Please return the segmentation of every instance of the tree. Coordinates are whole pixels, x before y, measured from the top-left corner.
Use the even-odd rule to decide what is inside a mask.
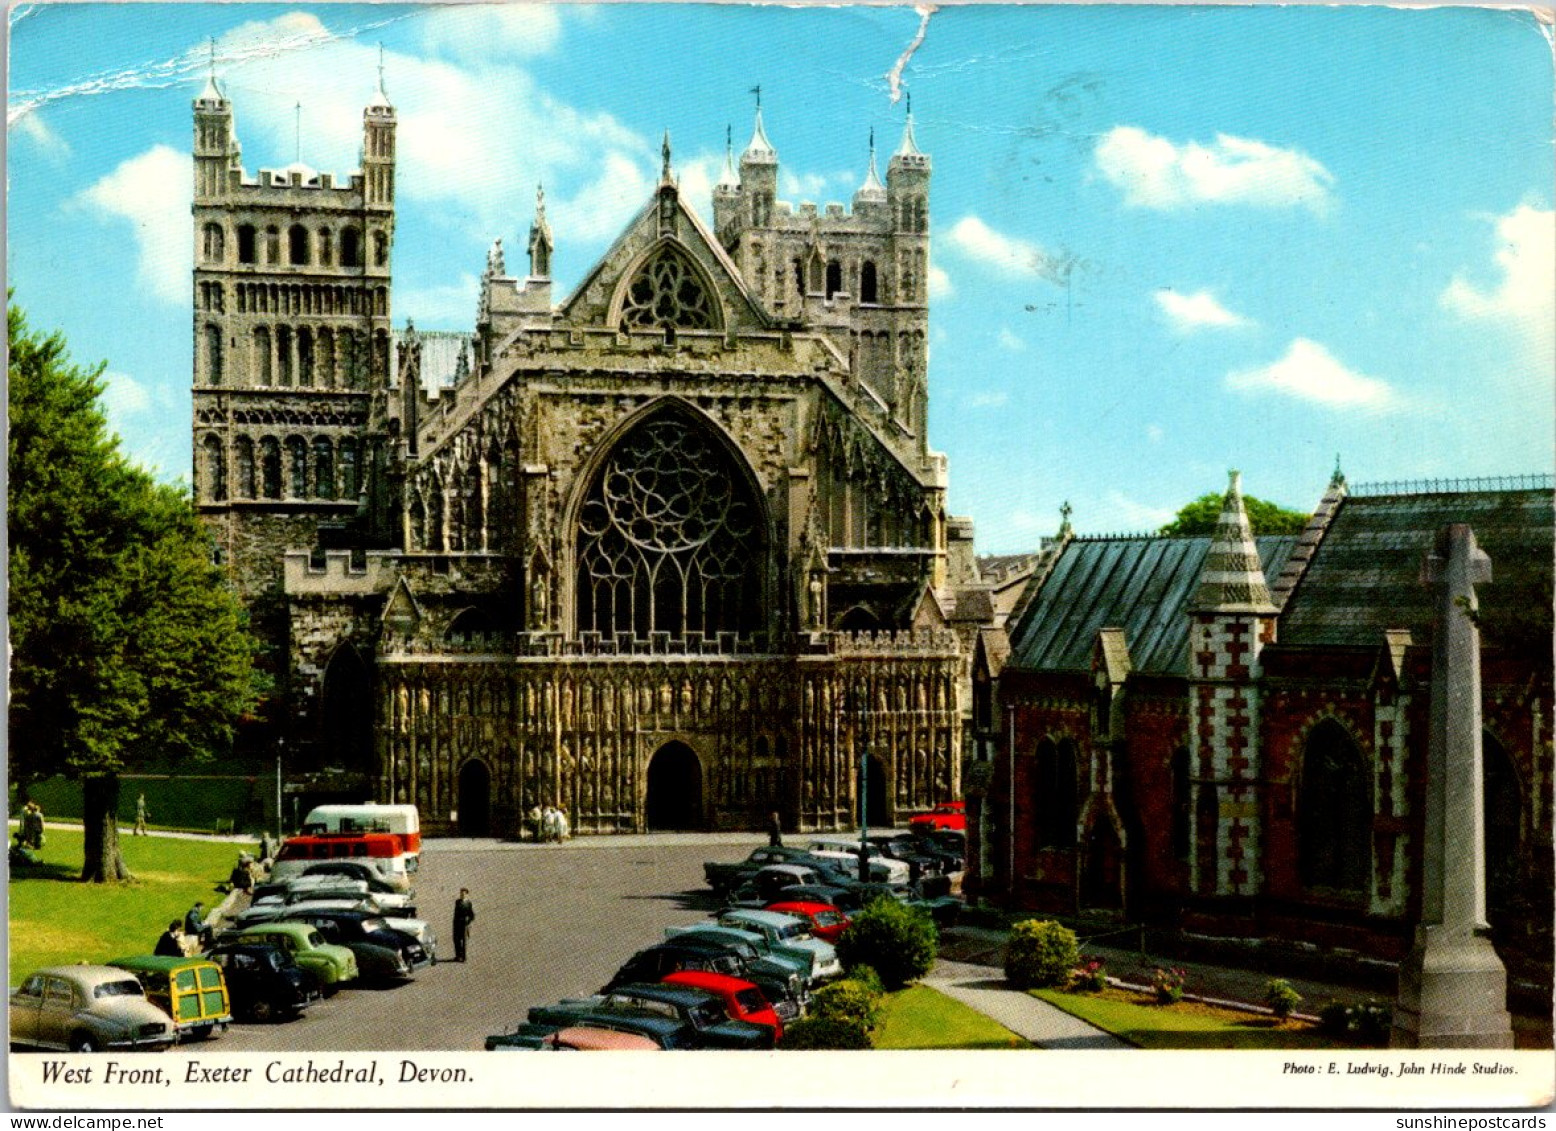
[[[1310,518],[1308,514],[1290,510],[1246,494],[1242,499],[1253,535],[1276,535],[1301,533]],[[1214,534],[1225,496],[1215,493],[1208,493],[1181,508],[1173,520],[1161,528],[1160,533],[1169,536],[1206,536]]]
[[[70,362],[63,337],[32,332],[18,307],[8,307],[9,383],[9,620],[12,647],[9,758],[11,779],[21,785],[62,772],[83,782],[85,848],[81,879],[95,881],[130,879],[119,851],[116,818],[120,772],[149,759],[191,761],[209,760],[229,749],[237,720],[253,699],[253,645],[239,601],[212,560],[210,539],[183,489],[163,484],[125,458],[100,409],[102,365],[86,370]]]

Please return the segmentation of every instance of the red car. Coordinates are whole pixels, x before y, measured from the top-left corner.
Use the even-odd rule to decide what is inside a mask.
[[[773,1027],[775,1041],[781,1039],[783,1034],[782,1022],[760,989],[751,982],[710,971],[683,970],[667,975],[660,980],[664,983],[692,987],[714,994],[723,1001],[730,1019]]]
[[[937,805],[929,812],[916,815],[909,820],[909,827],[915,831],[952,830],[965,832],[966,828],[965,802],[953,801]]]
[[[776,901],[766,904],[766,910],[797,916],[809,922],[811,931],[814,936],[834,945],[851,922],[845,913],[830,904],[801,901]]]

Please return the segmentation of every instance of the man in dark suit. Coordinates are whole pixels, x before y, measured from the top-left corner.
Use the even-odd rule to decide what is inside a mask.
[[[455,960],[462,963],[466,961],[467,936],[475,915],[468,889],[462,887],[454,907],[453,924],[453,937],[455,952]]]

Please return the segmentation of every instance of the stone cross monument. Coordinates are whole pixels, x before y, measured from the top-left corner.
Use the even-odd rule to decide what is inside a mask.
[[[1510,1016],[1505,1006],[1506,972],[1487,935],[1482,790],[1482,726],[1479,645],[1474,585],[1490,581],[1490,560],[1478,547],[1468,524],[1445,526],[1423,567],[1423,581],[1435,588],[1436,602],[1422,869],[1421,921],[1417,924],[1413,948],[1401,967],[1390,1044],[1398,1048],[1512,1048]]]

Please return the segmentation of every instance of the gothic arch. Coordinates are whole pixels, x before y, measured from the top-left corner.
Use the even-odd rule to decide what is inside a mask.
[[[1304,742],[1298,788],[1297,822],[1299,875],[1304,888],[1325,888],[1342,894],[1363,895],[1367,888],[1372,859],[1371,826],[1373,807],[1369,766],[1350,730],[1331,717],[1314,724]]]
[[[1033,828],[1036,847],[1073,848],[1076,842],[1078,762],[1075,742],[1067,737],[1057,740],[1046,736],[1037,746],[1034,759],[1033,808]]]
[[[319,703],[319,723],[320,757],[349,771],[371,773],[374,763],[373,740],[374,707],[371,669],[355,645],[348,641],[337,645],[325,666]]]
[[[609,308],[608,324],[625,329],[665,328],[669,330],[723,330],[727,317],[713,277],[682,242],[667,236],[659,239],[644,250],[622,274]]]
[[[770,626],[771,520],[763,490],[743,453],[716,422],[680,398],[664,397],[644,407],[611,429],[579,471],[562,524],[569,559],[562,573],[564,604],[574,632],[669,632],[674,639],[688,632],[762,632]]]
[[[1522,857],[1524,795],[1516,768],[1504,744],[1487,728],[1482,734],[1482,778],[1483,856],[1485,863],[1485,896],[1488,915],[1495,916],[1507,911],[1519,896],[1518,882]]]
[[[706,821],[704,799],[705,791],[705,776],[702,761],[690,746],[680,741],[671,741],[661,745],[650,758],[644,773],[644,824],[646,828],[684,830],[704,828]]]

